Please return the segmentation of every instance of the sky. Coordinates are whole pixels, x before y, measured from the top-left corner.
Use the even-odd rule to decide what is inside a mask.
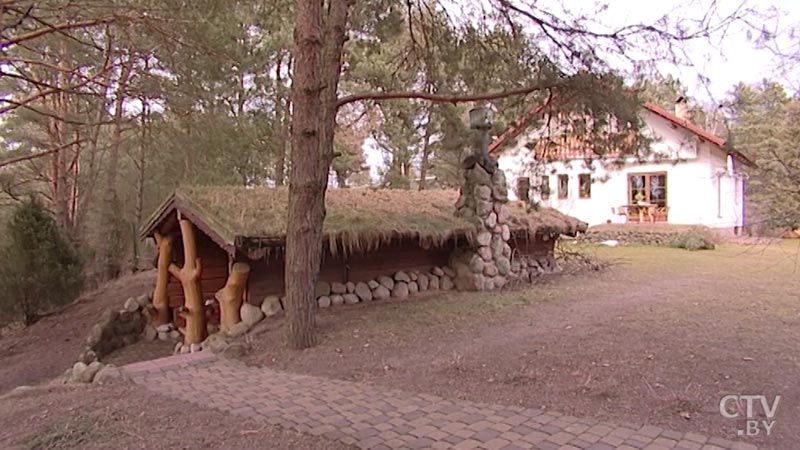
[[[749,15],[747,24],[741,22],[728,27],[724,36],[721,32],[709,40],[701,39],[681,45],[692,65],[677,67],[671,64],[661,64],[658,71],[671,74],[688,87],[690,96],[701,101],[719,102],[739,82],[754,83],[766,78],[783,77],[786,85],[800,84],[794,81],[799,72],[782,76],[776,68],[778,64],[773,52],[759,47],[747,35],[758,36],[758,28],[765,27],[769,30],[778,32],[779,36],[774,42],[782,46],[787,46],[792,27],[800,25],[800,1],[734,0],[655,1],[649,0],[608,0],[608,8],[600,14],[593,14],[598,25],[614,27],[635,23],[650,23],[665,15],[670,19],[702,17],[712,3],[716,3],[717,16],[723,16],[731,13],[741,6],[755,10],[765,16]],[[572,0],[565,2],[558,0],[544,0],[543,4],[552,3],[554,8],[560,8],[560,4],[566,4],[571,11],[591,13],[596,10],[596,0]],[[698,75],[705,77],[707,81],[698,81]]]
[[[793,26],[800,26],[800,0],[771,1],[763,0],[607,0],[607,9],[597,14],[598,0],[540,0],[536,3],[542,8],[558,13],[566,9],[572,14],[586,15],[593,18],[592,28],[596,30],[610,29],[637,23],[650,24],[664,16],[672,20],[702,17],[715,3],[718,18],[732,13],[740,8],[753,9],[763,16],[749,15],[746,23],[738,22],[709,39],[700,39],[682,44],[680,49],[686,60],[683,66],[665,63],[659,64],[658,71],[663,74],[669,74],[678,79],[687,87],[689,96],[700,103],[719,104],[738,83],[756,83],[766,78],[777,79],[791,89],[800,89],[800,69],[787,73],[780,69],[778,60],[771,51],[757,46],[753,39],[762,27],[778,34],[774,43],[786,48],[791,41],[790,34]],[[367,159],[373,179],[377,179],[379,168],[383,166],[383,157],[372,141],[365,144]]]

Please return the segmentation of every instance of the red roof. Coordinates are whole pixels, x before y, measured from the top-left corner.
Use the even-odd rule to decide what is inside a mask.
[[[681,127],[703,139],[721,148],[725,145],[725,140],[702,128],[692,123],[685,119],[680,118],[674,114],[669,112],[654,104],[645,101],[642,106],[646,109],[659,116],[680,127]]]
[[[658,106],[649,102],[645,102],[641,105],[649,111],[665,119],[676,126],[680,127],[694,134],[700,138],[717,146],[722,150],[725,143],[724,139],[692,123],[685,119],[682,119]],[[506,140],[515,135],[519,134],[532,119],[543,111],[545,107],[549,105],[552,99],[548,99],[548,101],[533,108],[521,118],[508,128],[489,145],[488,150],[491,153],[498,149]],[[749,165],[754,165],[748,158],[736,150],[730,152],[742,160]],[[570,150],[574,152],[574,142]]]

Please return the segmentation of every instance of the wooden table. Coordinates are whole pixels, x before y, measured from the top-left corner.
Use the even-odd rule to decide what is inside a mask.
[[[638,215],[638,223],[643,223],[645,214],[646,214],[650,222],[654,224],[655,218],[654,212],[657,206],[656,204],[645,203],[641,204],[630,204],[626,207],[631,211],[635,211]]]

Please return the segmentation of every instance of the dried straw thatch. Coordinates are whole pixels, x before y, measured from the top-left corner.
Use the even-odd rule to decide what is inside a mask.
[[[458,192],[453,190],[432,190],[422,191],[355,189],[329,189],[326,196],[326,216],[323,229],[324,237],[333,253],[339,252],[369,251],[389,242],[402,238],[417,239],[422,247],[438,246],[454,239],[472,240],[475,230],[474,225],[454,215]],[[247,241],[258,241],[259,245],[282,246],[285,240],[288,197],[288,189],[260,187],[254,188],[226,186],[222,187],[184,187],[179,189],[156,211],[142,230],[142,237],[151,236],[174,209],[187,216],[222,246],[230,251]],[[560,233],[573,234],[586,228],[582,222],[553,210],[545,209],[529,212],[524,207],[511,205],[512,217],[510,221],[513,231],[525,230],[531,233]]]

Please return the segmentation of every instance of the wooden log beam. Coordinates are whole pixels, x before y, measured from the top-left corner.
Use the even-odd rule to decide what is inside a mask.
[[[173,235],[163,235],[157,232],[154,235],[158,250],[157,275],[155,288],[153,296],[153,305],[155,312],[153,319],[153,325],[157,327],[169,323],[169,306],[167,289],[169,280],[169,267],[171,263],[173,240]]]
[[[220,323],[222,331],[228,331],[235,325],[241,321],[240,312],[247,280],[250,270],[250,266],[246,263],[242,262],[238,262],[233,264],[225,286],[215,293],[215,297],[220,305]]]
[[[180,269],[174,263],[169,265],[169,272],[180,281],[184,292],[184,308],[181,314],[186,320],[184,343],[188,344],[201,343],[205,338],[207,333],[203,298],[200,283],[200,276],[202,272],[201,260],[197,255],[197,250],[194,227],[188,219],[181,219],[179,223],[184,251],[184,265]]]

